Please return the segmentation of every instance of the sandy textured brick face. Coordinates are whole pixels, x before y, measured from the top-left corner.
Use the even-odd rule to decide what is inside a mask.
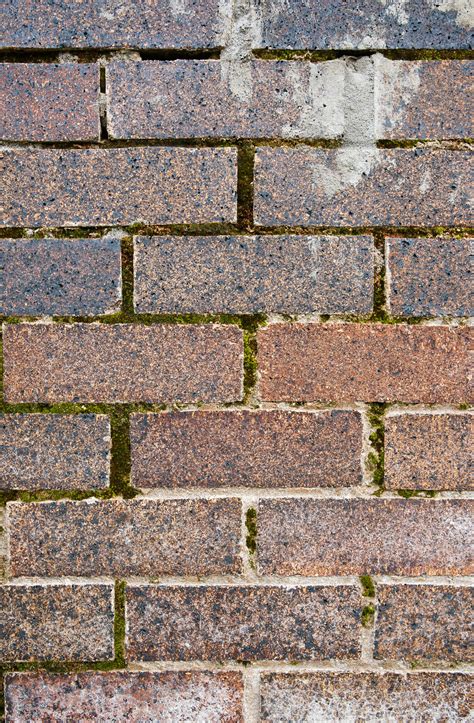
[[[309,660],[339,658],[356,659],[360,653],[359,625],[361,602],[359,591],[349,586],[329,587],[183,587],[144,586],[127,586],[127,618],[128,622],[127,647],[129,660],[212,660],[216,661],[237,660],[251,661],[262,660]]]
[[[34,661],[38,660],[85,661],[111,660],[114,655],[113,630],[113,586],[102,584],[29,585],[0,585],[0,608],[2,612],[3,634],[0,641],[0,657],[5,661]]]
[[[10,555],[10,573],[17,576],[114,576],[203,575],[238,573],[241,568],[240,550],[241,506],[238,500],[148,500],[144,499],[101,501],[92,499],[84,501],[63,501],[34,504],[10,503],[8,508]]]
[[[8,402],[79,402],[122,402],[143,401],[150,402],[167,401],[198,402],[234,401],[241,398],[243,354],[242,331],[235,326],[198,325],[112,325],[83,323],[74,325],[44,324],[4,325],[5,395]]]
[[[259,392],[261,399],[269,401],[360,401],[375,402],[396,401],[416,403],[461,403],[471,400],[472,394],[469,349],[473,336],[473,329],[406,325],[362,324],[309,324],[272,324],[258,332]]]
[[[379,586],[377,596],[379,601],[375,632],[374,658],[410,661],[441,661],[474,662],[471,628],[474,592],[472,588],[462,587],[419,585]]]

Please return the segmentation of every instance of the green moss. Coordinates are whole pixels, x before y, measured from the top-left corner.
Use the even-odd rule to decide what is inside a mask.
[[[242,142],[239,147],[238,152],[238,170],[237,193],[237,215],[239,227],[249,230],[253,227],[253,191],[254,171],[255,145],[250,142]]]
[[[367,628],[372,626],[374,621],[375,609],[374,605],[370,604],[363,608],[361,615],[361,622],[363,626]]]
[[[373,475],[373,483],[379,488],[375,494],[381,494],[384,490],[384,417],[387,405],[382,403],[369,404],[368,418],[372,431],[369,437],[373,450],[368,454],[368,467]]]
[[[372,598],[375,597],[375,586],[373,581],[370,575],[363,575],[359,577],[363,590],[363,596]]]
[[[470,409],[470,404],[468,403],[461,403],[463,404],[459,404],[458,408],[460,409],[458,410],[466,410]]]
[[[251,557],[255,555],[256,551],[257,539],[257,512],[255,508],[249,508],[246,513],[246,527],[247,531],[246,540],[246,545]]]
[[[256,336],[244,330],[244,402],[248,401],[251,394],[255,387],[257,380],[258,365],[256,351]]]
[[[116,667],[120,668],[125,667],[125,635],[126,631],[125,608],[125,598],[126,582],[122,580],[115,581],[114,598],[114,647],[115,657],[114,662]]]
[[[130,482],[131,464],[130,435],[130,423],[129,410],[127,405],[118,405],[113,410],[111,414],[111,429],[112,445],[110,479],[110,486],[113,493],[119,495],[126,499],[130,499],[139,494],[139,490],[133,487]]]
[[[398,489],[396,492],[398,495],[406,499],[409,499],[413,497],[417,497],[434,498],[438,493],[433,490],[418,490],[402,489]]]

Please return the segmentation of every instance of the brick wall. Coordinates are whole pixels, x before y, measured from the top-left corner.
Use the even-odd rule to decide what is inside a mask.
[[[124,720],[286,722],[468,719],[473,656],[468,619],[472,608],[473,422],[470,365],[472,294],[470,283],[473,109],[471,36],[472,12],[466,2],[302,0],[162,0],[116,3],[12,0],[5,9],[0,57],[1,218],[0,245],[3,387],[0,403],[0,482],[3,506],[0,545],[0,647],[8,721]]]

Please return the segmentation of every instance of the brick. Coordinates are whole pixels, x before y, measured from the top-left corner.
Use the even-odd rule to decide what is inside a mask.
[[[37,720],[40,715],[45,720],[75,720],[80,710],[82,720],[109,720],[136,723],[152,720],[181,723],[192,721],[205,721],[211,723],[240,723],[243,719],[242,705],[243,687],[241,674],[232,672],[219,673],[207,672],[130,672],[115,671],[106,673],[85,672],[66,675],[51,674],[44,672],[35,674],[13,673],[6,677],[6,708],[9,719],[17,721]]]
[[[0,586],[0,608],[2,612],[2,634],[0,638],[0,654],[3,661],[34,661],[39,660],[90,661],[111,660],[114,655],[113,630],[113,586],[105,584],[12,584]]]
[[[474,594],[473,588],[460,587],[421,585],[394,585],[378,587],[378,597],[379,601],[375,632],[375,643],[374,658],[379,659],[390,659],[414,661],[427,660],[464,661],[469,662],[474,661],[471,631],[470,627]]]
[[[15,576],[110,576],[207,575],[241,572],[240,554],[241,506],[238,500],[161,500],[145,499],[101,501],[91,499],[79,502],[67,500],[35,504],[10,503],[8,508],[10,553],[10,573]]]
[[[91,239],[0,239],[0,264],[3,282],[0,292],[0,313],[6,315],[70,315],[85,316],[109,313],[119,310],[121,302],[121,275],[120,240],[113,238]]]
[[[418,720],[458,720],[470,717],[472,691],[472,677],[459,673],[411,673],[407,674],[322,672],[321,673],[299,674],[272,673],[263,675],[261,682],[261,698],[262,702],[261,721],[284,723],[323,721],[327,723],[361,720],[410,721],[415,713]]]
[[[312,226],[328,225],[356,227],[365,226],[432,226],[469,225],[474,222],[468,205],[472,184],[471,176],[472,156],[468,151],[422,148],[408,149],[378,149],[373,146],[351,145],[336,149],[326,149],[306,147],[283,148],[257,147],[255,163],[255,217],[257,225],[289,225]]]
[[[472,472],[474,441],[474,418],[472,414],[399,414],[385,418],[385,486],[390,489],[453,490],[474,489],[474,480]]]
[[[470,574],[474,573],[473,558],[474,547],[470,536],[474,514],[474,503],[467,500],[445,500],[441,501],[404,499],[348,500],[315,500],[297,499],[260,500],[258,506],[258,533],[257,544],[258,570],[260,574],[297,575],[356,575],[367,574],[429,575]]]
[[[114,62],[107,65],[108,122],[112,138],[125,138],[250,137],[255,138],[335,138],[343,134],[343,112],[340,101],[344,80],[344,62],[339,60],[320,63],[277,61],[249,61],[243,67],[216,60],[179,60],[170,62]]]
[[[236,220],[236,150],[232,148],[188,148],[140,147],[136,148],[78,149],[6,149],[0,152],[0,167],[3,178],[2,207],[2,225],[7,226],[104,226],[140,223],[158,224],[219,222]]]
[[[0,67],[0,139],[14,141],[53,141],[98,140],[100,132],[99,105],[99,69],[97,65],[84,63],[76,64],[2,63]]]
[[[362,422],[359,413],[347,411],[315,412],[283,411],[202,411],[131,415],[132,482],[139,487],[218,487],[222,486],[251,487],[328,487],[357,485],[361,483]]]
[[[4,326],[5,397],[8,402],[51,402],[55,401],[86,402],[162,402],[167,401],[198,402],[234,401],[242,397],[242,331],[236,326],[162,324],[161,326],[86,324],[69,325],[49,324],[8,324]]]
[[[239,236],[191,237],[135,237],[135,307],[138,312],[254,313],[263,311],[279,313],[370,313],[373,307],[373,239],[369,236],[338,237],[334,236]]]
[[[329,587],[236,587],[208,586],[164,587],[145,585],[127,587],[127,618],[128,630],[126,644],[130,661],[164,660],[204,660],[227,661],[285,660],[289,661],[337,658],[356,659],[360,653],[359,626],[361,599],[357,589],[349,586]]]
[[[393,314],[408,316],[469,316],[474,314],[470,270],[473,242],[473,238],[454,238],[390,238],[386,240],[387,274],[389,305]]]
[[[81,489],[104,488],[109,485],[110,451],[111,443],[109,419],[104,415],[83,414],[77,415],[42,414],[6,414],[0,416],[0,487],[8,489]]]
[[[471,329],[428,326],[373,324],[272,324],[257,333],[261,399],[276,401],[363,401],[372,402],[396,401],[416,403],[462,403],[470,399],[468,347],[472,334]]]

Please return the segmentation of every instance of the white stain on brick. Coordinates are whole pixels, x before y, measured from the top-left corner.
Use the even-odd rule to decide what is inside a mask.
[[[381,0],[382,4],[386,9],[386,14],[394,18],[399,24],[404,25],[408,24],[409,20],[409,15],[407,9],[408,0]]]
[[[221,54],[221,69],[222,79],[228,83],[231,93],[241,102],[245,103],[251,101],[253,93],[252,62],[252,49],[260,45],[261,29],[261,14],[259,6],[254,0],[232,0],[230,8],[227,2],[219,8],[221,16],[227,17],[228,31],[224,39],[224,47]]]
[[[386,132],[395,126],[404,118],[407,109],[415,98],[420,86],[420,72],[422,64],[418,62],[396,61],[389,60],[380,55],[376,59],[376,67],[374,92],[376,115],[376,134],[378,138],[384,138]]]
[[[185,14],[189,12],[187,5],[187,0],[169,0],[170,9],[171,13],[174,17]]]
[[[449,12],[454,11],[456,14],[456,20],[457,24],[471,29],[474,24],[474,3],[470,0],[430,0],[431,6],[433,10],[437,10],[443,12]]]

